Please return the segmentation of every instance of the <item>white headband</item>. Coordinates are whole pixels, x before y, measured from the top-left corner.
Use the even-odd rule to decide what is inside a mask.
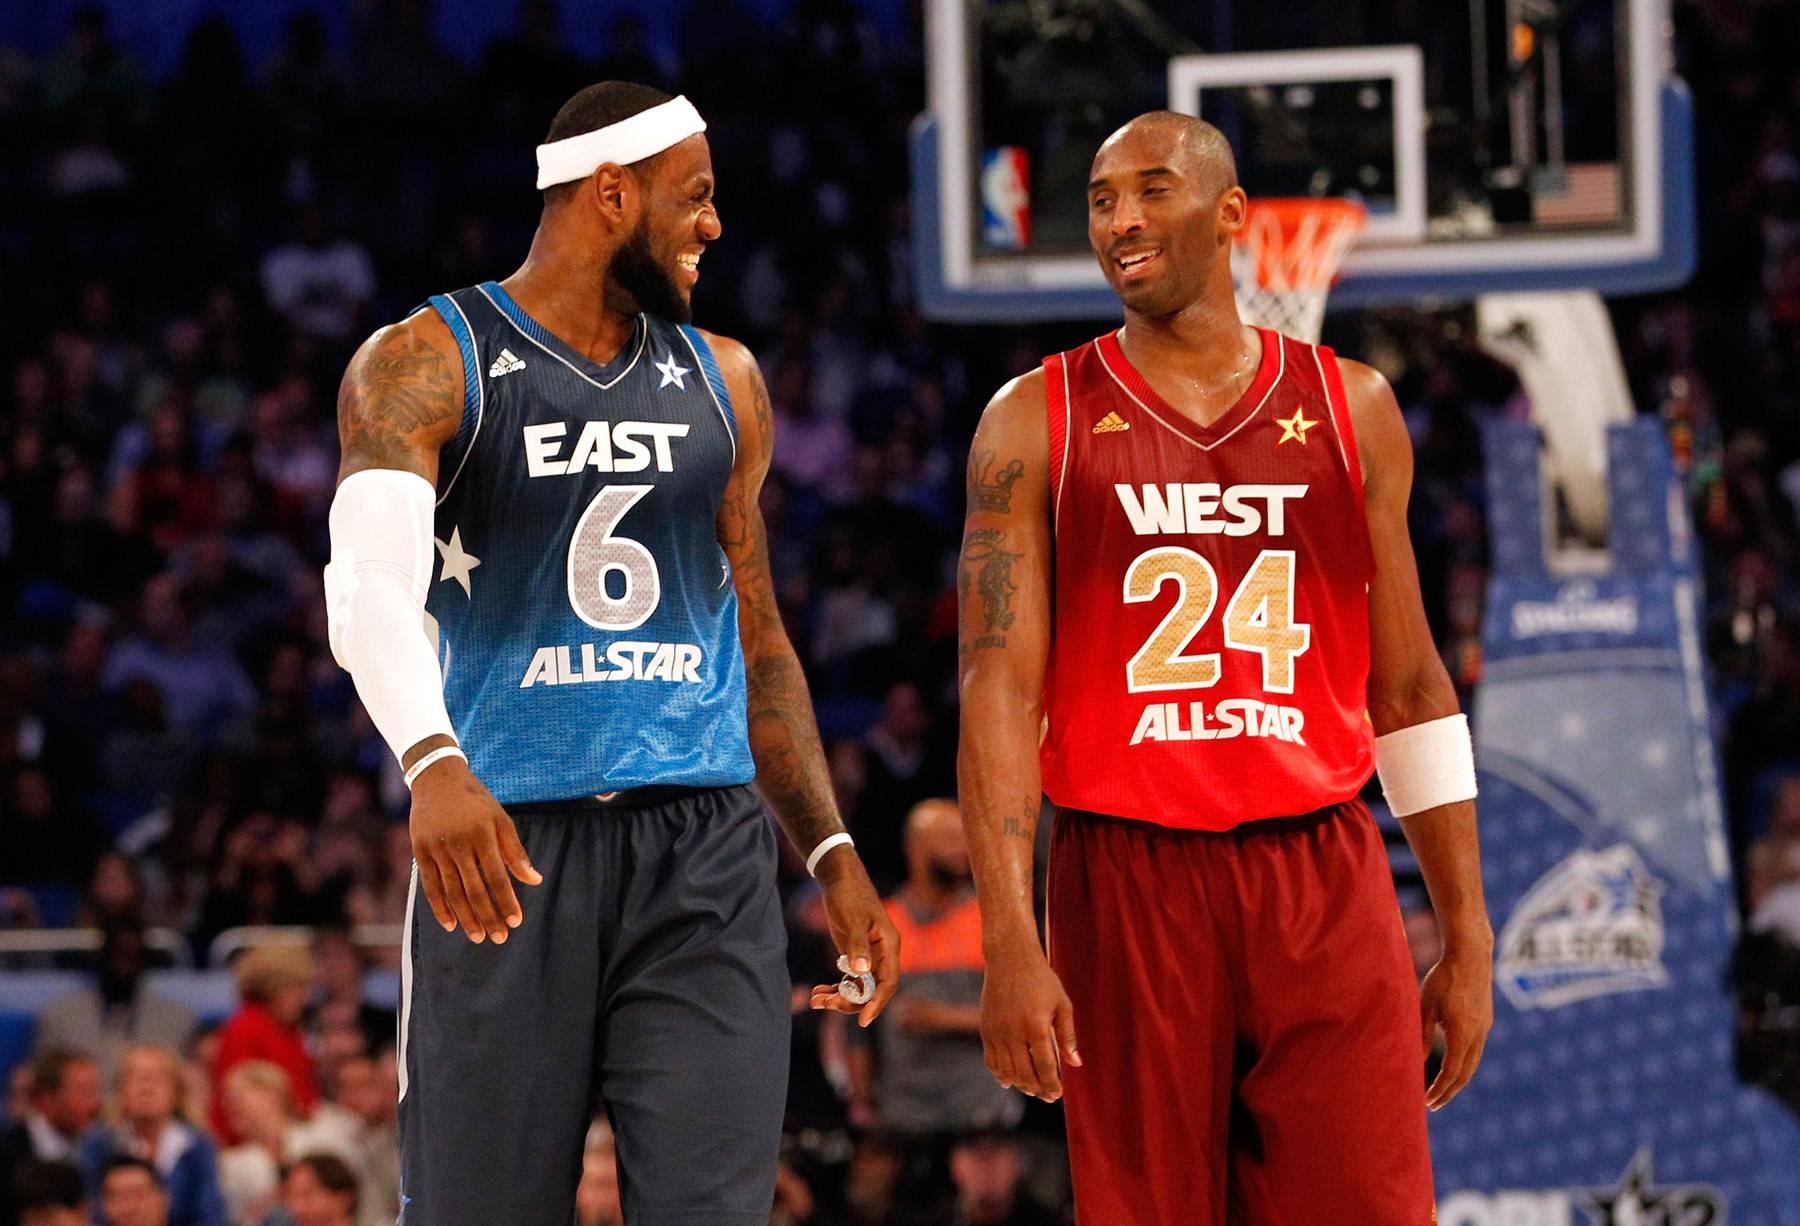
[[[618,122],[593,131],[537,146],[536,153],[538,169],[537,186],[539,190],[586,177],[604,164],[630,165],[661,152],[685,139],[706,130],[706,123],[685,96],[679,96]]]

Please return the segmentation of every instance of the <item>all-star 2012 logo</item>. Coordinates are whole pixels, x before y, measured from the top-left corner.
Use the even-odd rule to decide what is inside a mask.
[[[1648,1146],[1639,1149],[1615,1187],[1581,1189],[1576,1192],[1593,1226],[1726,1226],[1726,1199],[1719,1188],[1702,1184],[1660,1186],[1654,1181],[1651,1150]]]
[[[1650,1146],[1640,1147],[1616,1182],[1608,1186],[1535,1189],[1464,1190],[1447,1196],[1436,1209],[1437,1226],[1727,1226],[1727,1199],[1719,1188],[1705,1184],[1660,1185],[1654,1178]]]
[[[1518,1009],[1557,1007],[1604,995],[1665,987],[1669,979],[1662,961],[1664,930],[1659,900],[1662,889],[1632,844],[1620,843],[1599,851],[1577,850],[1546,873],[1520,900],[1503,928],[1498,943],[1495,977],[1510,1002]]]

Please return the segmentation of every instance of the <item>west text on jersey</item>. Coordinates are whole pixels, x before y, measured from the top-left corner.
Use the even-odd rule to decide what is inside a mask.
[[[572,449],[564,456],[564,443],[570,431],[570,423],[548,422],[525,426],[521,429],[529,477],[577,475],[589,468],[602,473],[642,472],[654,465],[657,472],[673,472],[671,439],[686,437],[691,427],[686,423],[588,421],[582,424]]]
[[[1222,487],[1216,483],[1117,484],[1113,487],[1136,535],[1221,534],[1234,537],[1247,536],[1262,531],[1266,520],[1268,535],[1280,537],[1285,533],[1286,500],[1303,498],[1309,487],[1304,484],[1240,484]]]
[[[603,663],[596,644],[586,642],[575,647],[565,645],[538,647],[518,687],[612,681],[647,680],[698,684],[702,682],[698,670],[704,656],[700,647],[692,644],[622,641],[606,646]]]

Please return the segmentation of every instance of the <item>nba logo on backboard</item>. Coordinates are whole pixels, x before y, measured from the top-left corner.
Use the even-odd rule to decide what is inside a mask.
[[[983,242],[991,249],[1022,252],[1029,245],[1031,225],[1028,154],[1021,146],[1004,146],[988,150],[984,155],[980,180],[983,211]]]

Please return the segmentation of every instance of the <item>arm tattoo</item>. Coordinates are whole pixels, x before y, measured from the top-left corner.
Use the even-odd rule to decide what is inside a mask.
[[[720,543],[730,553],[753,546],[747,496],[740,483],[733,480],[721,502],[717,520],[717,536]]]
[[[740,640],[746,663],[747,718],[750,746],[757,769],[756,784],[792,842],[804,855],[829,835],[843,830],[823,752],[806,679],[785,630],[769,567],[766,529],[752,491],[756,482],[743,474],[734,477],[717,515],[718,538],[731,557],[739,607]],[[751,407],[761,438],[760,468],[766,471],[773,449],[772,407],[760,370],[750,362]]]
[[[1023,462],[1015,458],[995,472],[995,452],[990,449],[971,453],[967,483],[970,509],[1003,513],[1010,511],[1013,486],[1025,472]]]
[[[765,465],[771,460],[774,446],[774,433],[771,403],[764,378],[756,361],[752,358],[750,362],[750,377],[753,408],[763,447],[762,459]]]
[[[1008,816],[1003,819],[1002,828],[1003,834],[1020,838],[1034,842],[1038,813],[1037,807],[1033,807],[1022,816]]]
[[[356,358],[340,390],[337,409],[344,472],[383,467],[412,469],[419,446],[407,436],[444,426],[462,412],[461,375],[442,352],[423,339],[394,328]]]
[[[796,847],[805,854],[827,836],[842,830],[804,675],[790,645],[756,659],[746,670],[749,736],[757,768],[756,783]]]
[[[1025,554],[1005,548],[1005,533],[992,529],[976,529],[969,532],[965,540],[959,580],[960,603],[967,609],[971,585],[980,595],[983,632],[969,643],[974,648],[1003,647],[1006,641],[1005,631],[1013,625],[1012,597],[1020,590],[1014,579],[1014,566]]]
[[[732,480],[721,503],[717,518],[717,535],[722,546],[732,553],[748,549],[764,552],[753,540],[751,523],[755,500],[747,489],[755,484],[740,476]],[[765,471],[772,457],[773,447],[773,430],[772,409],[765,383],[756,362],[752,358],[749,363],[749,379],[752,408],[761,443],[760,462]]]

